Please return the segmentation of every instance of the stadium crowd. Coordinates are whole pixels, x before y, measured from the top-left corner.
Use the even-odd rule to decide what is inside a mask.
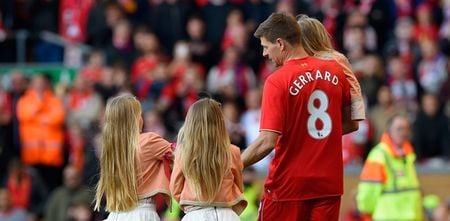
[[[372,147],[378,142],[389,118],[399,113],[407,114],[413,126],[412,142],[420,164],[434,166],[448,164],[450,155],[450,60],[450,0],[316,0],[312,1],[302,0],[192,0],[16,0],[0,2],[0,63],[17,63],[14,34],[19,30],[28,30],[31,36],[27,41],[27,62],[71,64],[78,70],[72,81],[56,81],[44,72],[27,75],[17,68],[0,76],[0,211],[11,207],[24,209],[32,220],[43,218],[48,221],[102,219],[104,214],[94,214],[90,208],[92,197],[91,191],[97,182],[100,131],[106,99],[123,92],[131,92],[142,102],[145,131],[154,131],[172,142],[182,124],[189,106],[198,99],[201,92],[206,91],[221,102],[232,143],[243,149],[258,136],[262,85],[265,79],[276,67],[261,56],[259,41],[252,36],[256,27],[275,10],[295,14],[303,13],[321,20],[332,37],[335,48],[347,56],[360,83],[366,103],[367,119],[359,123],[359,130],[343,137],[344,162],[348,165],[361,165]],[[38,38],[42,30],[59,34],[67,43],[64,47]],[[254,170],[244,172],[244,183],[248,188],[255,179]],[[79,44],[89,45],[87,56],[73,56]],[[257,175],[264,175],[267,169],[267,159],[254,167]],[[35,145],[45,146],[45,152],[35,152]]]

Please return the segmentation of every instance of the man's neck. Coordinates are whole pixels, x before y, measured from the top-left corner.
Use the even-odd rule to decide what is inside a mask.
[[[288,52],[285,61],[285,63],[290,60],[299,59],[309,56],[306,52],[303,47],[299,46],[296,46],[291,48],[290,52]]]

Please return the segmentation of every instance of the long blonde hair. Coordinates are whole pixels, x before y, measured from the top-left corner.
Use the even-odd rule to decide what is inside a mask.
[[[331,41],[331,37],[323,25],[320,21],[314,18],[309,17],[303,14],[301,14],[296,17],[297,18],[297,22],[300,27],[302,33],[301,40],[302,45],[307,53],[311,56],[317,55],[324,52],[329,52],[334,51]]]
[[[123,94],[109,100],[106,107],[102,137],[102,147],[100,161],[100,178],[97,187],[95,200],[96,200],[94,209],[99,210],[101,201],[104,195],[106,198],[106,210],[111,212],[128,211],[132,209],[136,206],[138,201],[137,188],[137,152],[139,147],[138,138],[140,131],[140,123],[141,107],[139,101],[133,96],[129,94]]]
[[[190,187],[199,199],[207,202],[212,203],[216,196],[225,175],[230,169],[231,157],[230,140],[225,125],[223,114],[219,103],[212,99],[208,98],[203,98],[196,102],[189,108],[184,125],[178,135],[178,141],[179,147],[177,152],[177,156],[180,160],[182,170]]]

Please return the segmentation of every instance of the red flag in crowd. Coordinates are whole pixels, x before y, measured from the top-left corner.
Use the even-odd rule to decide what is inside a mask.
[[[84,41],[86,37],[86,28],[88,16],[91,8],[95,0],[62,0],[60,6],[60,29],[60,35],[67,40],[72,43],[80,43]]]

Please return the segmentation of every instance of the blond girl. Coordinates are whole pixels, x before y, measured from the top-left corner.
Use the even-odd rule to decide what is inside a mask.
[[[144,220],[149,221],[160,220],[155,208],[153,197],[157,194],[163,194],[167,200],[170,200],[169,183],[169,175],[166,175],[164,160],[166,156],[171,154],[171,144],[156,134],[152,133],[148,133],[140,134],[143,124],[140,104],[136,98],[129,94],[123,94],[109,100],[106,107],[102,137],[102,147],[100,159],[100,179],[97,186],[95,201],[95,211],[100,209],[102,199],[106,199],[106,210],[110,212],[107,220],[112,220],[137,221]]]
[[[346,78],[350,85],[351,105],[351,119],[356,121],[365,120],[365,115],[364,102],[362,97],[360,85],[352,71],[351,66],[348,60],[344,55],[333,49],[330,36],[321,22],[314,18],[311,18],[303,14],[297,16],[297,22],[301,29],[301,41],[305,51],[310,55],[327,59],[334,59],[340,64],[344,71]]]
[[[175,156],[175,161],[170,183],[170,189],[172,194],[186,214],[182,220],[185,221],[219,221],[223,220],[228,221],[240,221],[238,216],[243,210],[247,204],[243,197],[243,186],[242,175],[243,165],[240,156],[240,151],[238,147],[230,144],[230,139],[227,132],[222,111],[219,103],[212,99],[208,98],[204,98],[194,103],[189,109],[184,124],[178,135],[177,150]]]

